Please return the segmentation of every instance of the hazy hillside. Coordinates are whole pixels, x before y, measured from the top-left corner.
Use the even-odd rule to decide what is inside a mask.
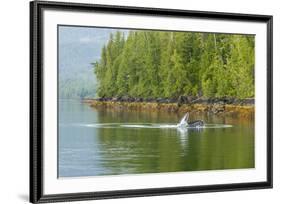
[[[80,98],[91,97],[95,96],[96,92],[96,80],[91,63],[99,59],[101,54],[102,46],[106,44],[108,39],[111,32],[115,32],[117,30],[97,28],[80,27],[60,26],[59,29],[59,98]]]

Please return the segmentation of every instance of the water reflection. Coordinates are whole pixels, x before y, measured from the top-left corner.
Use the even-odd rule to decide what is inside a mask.
[[[65,177],[74,176],[89,176],[123,174],[152,173],[157,172],[189,171],[219,169],[250,168],[254,168],[254,121],[248,118],[246,119],[233,116],[219,117],[204,114],[190,113],[190,119],[202,119],[207,123],[206,128],[197,128],[181,130],[174,128],[182,115],[178,114],[158,112],[118,111],[102,109],[96,110],[78,102],[60,101],[59,128],[59,176]],[[215,124],[228,124],[231,129],[224,126],[213,128]]]

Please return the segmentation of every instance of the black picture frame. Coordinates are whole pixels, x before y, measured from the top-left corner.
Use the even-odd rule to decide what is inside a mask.
[[[35,203],[87,200],[115,198],[163,195],[178,194],[197,193],[223,191],[242,190],[273,188],[273,152],[272,148],[273,118],[273,76],[273,16],[267,15],[240,14],[234,13],[224,13],[200,11],[193,11],[168,9],[133,7],[86,4],[74,3],[50,2],[38,1],[30,2],[30,202]],[[43,162],[43,119],[44,121],[43,108],[43,59],[42,26],[44,22],[42,14],[45,9],[76,11],[84,12],[99,11],[103,12],[145,15],[156,15],[165,16],[206,18],[210,19],[227,20],[247,21],[254,22],[263,22],[267,24],[267,69],[267,136],[267,180],[264,182],[257,182],[230,184],[177,187],[171,187],[147,189],[94,192],[64,194],[44,195],[43,190],[44,183],[43,176],[44,169]]]

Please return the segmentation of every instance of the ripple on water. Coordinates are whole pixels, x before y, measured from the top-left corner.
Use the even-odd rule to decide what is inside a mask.
[[[150,129],[175,129],[179,128],[178,125],[179,124],[172,124],[154,123],[95,123],[91,124],[60,124],[60,126],[76,126],[80,127],[99,128],[128,128],[143,129],[141,128]],[[203,129],[216,128],[229,128],[234,126],[227,124],[205,124],[204,126],[200,127],[200,129],[203,128]],[[197,128],[199,127],[186,127],[186,129],[192,129]]]

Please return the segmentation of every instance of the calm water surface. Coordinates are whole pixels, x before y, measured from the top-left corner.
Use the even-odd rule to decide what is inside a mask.
[[[80,101],[60,100],[59,106],[59,177],[71,177],[147,173],[187,171],[226,169],[249,168],[254,168],[254,120],[249,118],[245,119],[234,117],[218,117],[207,115],[197,115],[191,114],[190,119],[203,119],[208,125],[203,129],[189,129],[186,131],[181,131],[174,127],[183,115],[174,113],[154,112],[118,111],[101,109],[97,110],[79,102]]]

